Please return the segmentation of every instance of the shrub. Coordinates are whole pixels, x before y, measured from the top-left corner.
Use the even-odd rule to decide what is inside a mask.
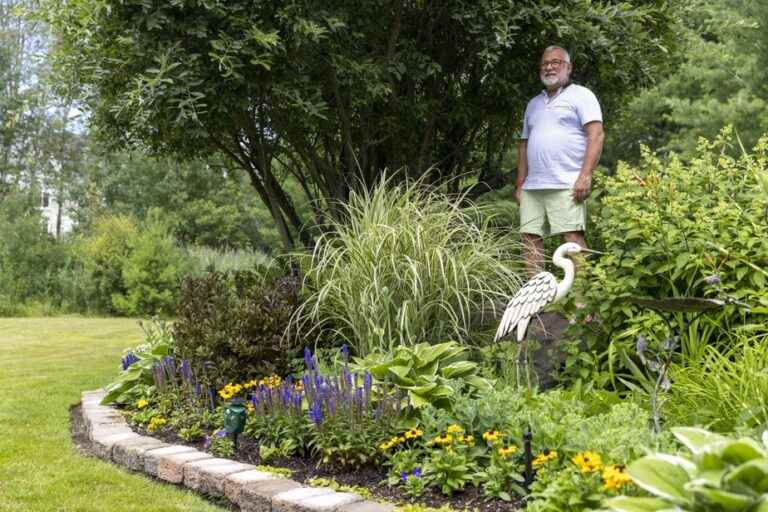
[[[606,349],[608,343],[616,344],[608,354],[614,357],[634,343],[636,334],[641,333],[656,340],[663,340],[670,333],[657,314],[642,310],[628,302],[629,297],[659,298],[692,296],[703,297],[730,297],[752,305],[752,313],[747,316],[735,307],[694,319],[691,314],[675,313],[675,322],[682,327],[681,342],[683,357],[692,363],[703,355],[705,346],[723,341],[728,328],[747,322],[764,325],[768,311],[768,226],[768,137],[763,138],[752,153],[737,159],[726,156],[723,150],[729,142],[729,131],[725,130],[713,143],[701,141],[697,158],[685,162],[674,156],[664,162],[646,150],[641,164],[636,168],[621,163],[615,176],[606,179],[601,215],[595,222],[607,254],[592,266],[583,265],[575,296],[581,294],[588,307],[580,311],[576,332],[588,338],[590,351],[574,350],[569,365],[581,360],[594,365],[593,357]],[[718,275],[719,284],[712,286],[704,278]],[[599,322],[586,322],[589,316],[598,318]]]
[[[123,277],[123,267],[131,251],[131,241],[137,237],[138,233],[137,223],[132,217],[120,215],[103,216],[95,221],[91,235],[83,240],[81,251],[85,273],[88,277],[90,289],[87,293],[98,310],[116,313],[117,309],[112,300],[112,296],[124,296],[127,291]]]
[[[412,345],[418,342],[436,343],[447,339],[470,341],[473,331],[492,318],[478,318],[476,313],[492,307],[495,300],[513,293],[520,283],[516,273],[517,236],[499,236],[491,228],[490,219],[483,220],[477,207],[463,207],[461,198],[450,199],[417,183],[393,186],[384,179],[374,190],[351,194],[348,204],[341,206],[346,213],[344,222],[333,222],[326,233],[320,237],[312,255],[301,260],[309,296],[301,307],[300,325],[330,323],[335,334],[354,349],[357,356],[364,356],[377,349],[387,351],[398,345]]]
[[[152,314],[171,315],[175,307],[182,278],[188,273],[189,263],[183,252],[176,244],[169,227],[156,216],[150,215],[141,228],[128,242],[129,253],[123,258],[121,273],[125,291],[112,294],[112,305],[120,313],[130,316]]]
[[[278,278],[265,282],[255,273],[248,271],[229,273],[213,272],[201,278],[189,278],[183,282],[174,333],[178,349],[178,355],[191,361],[203,383],[216,386],[227,381],[244,381],[254,377],[275,373],[286,375],[291,359],[298,354],[299,348],[283,335],[298,302],[298,282],[293,278]]]
[[[193,275],[200,277],[208,272],[214,271],[223,272],[245,270],[251,270],[265,273],[277,267],[274,259],[264,253],[258,251],[245,249],[217,249],[201,246],[188,246],[187,253],[192,263]]]

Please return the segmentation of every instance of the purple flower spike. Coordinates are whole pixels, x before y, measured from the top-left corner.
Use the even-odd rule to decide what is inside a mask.
[[[370,391],[372,387],[372,376],[370,372],[366,370],[364,376],[364,387],[366,391],[366,393],[370,392]]]
[[[350,355],[349,348],[345,343],[341,348],[340,351],[342,357],[345,363],[348,363]]]
[[[309,348],[305,346],[304,353],[304,358],[305,364],[307,368],[310,372],[315,371],[317,367],[315,360]]]
[[[310,419],[318,426],[320,426],[322,419],[322,409],[321,404],[319,400],[316,400],[310,408],[309,413]]]

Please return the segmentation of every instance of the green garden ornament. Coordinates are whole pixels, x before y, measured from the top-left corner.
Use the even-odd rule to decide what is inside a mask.
[[[235,446],[237,446],[238,435],[243,432],[246,418],[246,409],[244,403],[241,401],[230,401],[225,405],[224,416],[224,429],[226,433],[233,436]]]

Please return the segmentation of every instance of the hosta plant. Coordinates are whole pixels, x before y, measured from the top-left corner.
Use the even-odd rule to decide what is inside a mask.
[[[696,512],[720,511],[727,512],[768,511],[768,433],[764,433],[762,444],[750,438],[731,439],[699,428],[676,428],[672,431],[677,438],[690,452],[690,458],[665,454],[648,455],[630,464],[628,470],[634,483],[651,494],[652,498],[642,498],[621,496],[607,500],[605,504],[609,509],[618,512],[677,510]]]
[[[406,391],[414,408],[420,408],[429,404],[439,407],[445,407],[449,405],[452,397],[464,387],[477,391],[490,390],[490,382],[478,375],[478,365],[466,359],[467,349],[453,341],[433,345],[422,343],[411,346],[400,346],[385,354],[372,354],[365,358],[356,360],[357,365],[368,370],[379,381],[389,381],[399,388]]]

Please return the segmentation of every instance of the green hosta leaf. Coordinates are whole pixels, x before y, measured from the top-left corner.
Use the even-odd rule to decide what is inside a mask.
[[[765,451],[759,443],[749,438],[742,438],[737,440],[727,440],[709,447],[707,451],[719,456],[725,461],[734,464],[740,464],[752,460],[766,457]]]
[[[414,386],[408,387],[409,391],[414,394],[426,397],[426,396],[430,395],[433,390],[438,387],[437,383],[433,383],[425,385],[419,386]]]
[[[704,429],[685,427],[672,428],[673,435],[695,455],[702,453],[706,447],[715,442],[720,442],[725,440],[726,438],[720,435],[708,431]]]
[[[387,368],[390,375],[395,376],[395,382],[399,385],[410,386],[414,385],[414,380],[408,376],[411,372],[411,368],[407,366],[391,366]]]
[[[750,497],[717,489],[702,487],[691,489],[698,499],[702,499],[709,503],[718,506],[717,510],[732,512],[745,511],[753,503],[754,499]]]
[[[459,361],[445,367],[440,370],[441,375],[446,378],[458,378],[475,372],[477,368],[477,364],[469,361]]]
[[[447,386],[441,385],[436,388],[430,393],[430,397],[434,399],[444,398],[448,398],[454,395],[454,390]]]
[[[417,409],[424,407],[430,404],[430,401],[426,399],[421,396],[409,391],[408,393],[410,400],[412,406]]]
[[[426,365],[440,359],[444,359],[465,351],[466,349],[460,346],[455,342],[446,342],[435,345],[430,345],[425,343],[416,345],[414,348],[414,354],[420,361],[419,367],[420,366]]]
[[[481,377],[474,375],[473,376],[465,377],[464,380],[468,385],[478,390],[482,391],[491,389],[492,385],[491,381]]]
[[[763,493],[768,492],[768,460],[764,459],[755,459],[742,464],[734,468],[724,477],[724,481],[727,485],[731,486],[739,483],[745,485],[758,493]]]
[[[682,468],[686,465],[693,465],[688,461],[678,457],[666,456],[659,454],[644,457],[630,464],[628,471],[634,482],[640,487],[654,495],[674,501],[675,503],[684,504],[689,502],[690,498],[684,487],[690,480],[689,472]]]
[[[673,507],[666,501],[656,498],[632,497],[621,496],[605,500],[603,504],[610,510],[617,512],[646,512],[669,511],[682,511],[677,507]]]

